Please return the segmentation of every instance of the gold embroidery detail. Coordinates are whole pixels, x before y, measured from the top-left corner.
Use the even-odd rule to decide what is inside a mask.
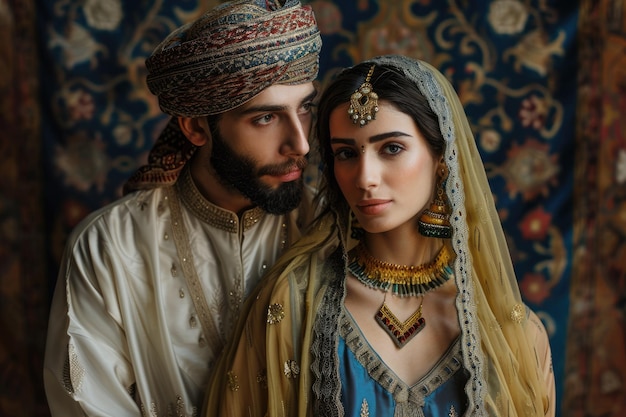
[[[242,281],[243,281],[241,272],[238,272],[234,283],[233,289],[229,293],[230,302],[229,304],[229,308],[231,312],[232,323],[231,325],[233,328],[236,324],[236,319],[239,315],[241,305],[243,298]]]
[[[256,381],[260,384],[262,388],[267,389],[268,385],[267,384],[267,373],[265,369],[262,369],[257,376]]]
[[[81,365],[73,345],[69,343],[63,370],[63,383],[64,387],[69,394],[74,394],[80,390],[84,378],[85,372]]]
[[[134,383],[127,387],[127,392],[132,399],[133,397],[133,400],[136,400],[136,392],[137,388],[136,383]]]
[[[296,379],[300,372],[300,368],[296,361],[292,360],[287,360],[284,364],[284,373],[287,378],[291,378]]]
[[[146,407],[144,403],[140,404],[141,416],[159,417],[159,408],[161,408],[162,416],[173,417],[198,417],[198,409],[195,405],[191,407],[191,414],[187,414],[185,410],[185,403],[181,395],[177,395],[175,404],[171,403],[167,404],[166,410],[162,407],[158,407],[155,402],[151,402],[149,412],[146,412]]]
[[[152,417],[158,417],[157,408],[156,403],[152,402],[150,405],[149,413],[148,415]],[[145,407],[142,406],[143,413],[145,416]]]
[[[285,316],[284,310],[282,305],[278,303],[275,303],[268,306],[267,321],[268,324],[276,324],[280,322]]]
[[[195,308],[197,317],[201,325],[204,336],[201,336],[199,342],[202,347],[208,345],[210,350],[215,353],[221,351],[224,344],[213,320],[213,315],[204,294],[203,288],[194,265],[192,252],[187,231],[182,220],[182,214],[178,199],[175,194],[175,190],[171,187],[166,187],[165,192],[173,198],[169,198],[172,221],[172,232],[177,251],[178,256],[181,261],[182,273],[185,279],[190,296]]]
[[[502,392],[498,391],[495,397],[495,405],[499,413],[504,413],[504,407],[501,393]]]
[[[238,376],[234,375],[232,371],[227,372],[227,379],[228,379],[227,383],[229,388],[234,392],[238,391],[240,387],[238,381]]]
[[[496,331],[500,331],[502,327],[500,323],[496,320],[492,321],[492,322],[490,326],[489,326],[491,330]]]
[[[522,305],[520,304],[515,304],[510,314],[510,319],[514,322],[518,324],[521,324],[523,320],[524,316],[524,310]]]
[[[287,226],[284,222],[282,225],[282,234],[281,245],[281,249],[284,249],[286,245],[287,237]]]
[[[363,399],[363,401],[361,405],[360,413],[360,417],[369,417],[369,407],[368,403],[366,399]]]
[[[188,169],[184,169],[176,183],[177,190],[184,205],[191,211],[201,220],[208,224],[225,231],[232,233],[237,233],[239,228],[239,220],[237,214],[223,209],[209,202],[200,192],[195,185]],[[244,230],[247,230],[255,225],[261,220],[265,213],[261,208],[256,207],[245,212],[242,217],[242,223]]]

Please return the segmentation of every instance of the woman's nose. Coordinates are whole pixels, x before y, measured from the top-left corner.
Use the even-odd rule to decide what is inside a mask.
[[[359,156],[356,175],[356,187],[365,190],[369,189],[379,184],[380,180],[380,168],[374,155],[368,155],[368,152],[361,152]]]

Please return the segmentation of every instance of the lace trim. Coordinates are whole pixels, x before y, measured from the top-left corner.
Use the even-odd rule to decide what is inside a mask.
[[[344,415],[344,410],[340,400],[341,396],[340,383],[338,349],[338,320],[345,295],[346,259],[343,254],[343,247],[341,247],[331,255],[324,264],[319,279],[329,282],[327,289],[313,325],[313,339],[311,345],[312,360],[311,367],[314,377],[312,388],[314,394],[313,407],[316,415],[327,417],[336,417]]]
[[[197,217],[204,222],[222,230],[232,233],[238,233],[240,221],[237,214],[219,207],[208,201],[200,192],[194,183],[189,169],[185,168],[182,172],[175,186],[184,205]],[[244,232],[259,223],[265,214],[261,208],[255,207],[243,213],[241,220]]]
[[[446,143],[445,158],[450,173],[446,185],[446,194],[449,198],[454,215],[450,219],[454,237],[452,242],[457,258],[455,262],[455,282],[459,291],[456,302],[460,323],[465,323],[460,336],[463,348],[463,362],[470,375],[465,389],[469,402],[466,415],[469,417],[486,415],[484,399],[487,387],[482,384],[485,379],[485,356],[481,348],[481,339],[476,307],[473,303],[475,290],[471,275],[472,267],[468,241],[469,237],[463,180],[459,169],[460,163],[454,123],[450,105],[433,73],[422,64],[406,58],[390,58],[382,57],[376,61],[388,64],[397,68],[413,81],[428,100],[431,107],[438,117],[441,132]]]
[[[340,319],[339,333],[344,339],[348,348],[352,351],[359,362],[367,371],[371,378],[387,391],[393,395],[398,407],[423,407],[425,398],[451,378],[462,366],[462,354],[460,338],[458,336],[429,372],[411,387],[406,384],[383,362],[368,342],[351,315],[343,307]]]

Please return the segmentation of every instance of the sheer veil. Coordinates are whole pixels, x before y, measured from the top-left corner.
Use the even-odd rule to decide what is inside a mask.
[[[373,59],[373,63],[393,66],[414,81],[439,118],[441,131],[446,143],[445,158],[449,171],[446,192],[452,207],[451,224],[453,228],[452,244],[457,255],[455,266],[455,278],[458,289],[457,308],[462,331],[463,357],[465,365],[471,376],[466,390],[470,403],[469,412],[478,415],[542,416],[548,407],[547,398],[534,344],[526,335],[527,313],[521,298],[509,251],[480,156],[466,116],[456,93],[446,78],[429,64],[401,56],[386,56]],[[515,410],[508,409],[506,398],[510,398]],[[523,366],[534,363],[538,366]]]
[[[554,410],[553,387],[547,388],[545,363],[549,362],[549,348],[543,327],[522,301],[505,237],[479,153],[465,113],[454,89],[442,74],[427,63],[402,56],[385,56],[372,59],[368,63],[392,67],[417,85],[438,117],[441,133],[446,142],[445,159],[449,171],[446,192],[452,208],[451,223],[453,230],[451,242],[456,254],[455,279],[458,290],[456,304],[461,333],[464,366],[470,375],[465,390],[469,401],[466,416],[545,416]],[[332,293],[332,283],[323,272],[325,255],[339,247],[345,252],[355,244],[350,237],[348,213],[331,203],[331,212],[316,223],[314,228],[282,256],[247,302],[231,347],[218,366],[207,399],[208,415],[275,416],[302,415],[343,415],[337,392],[323,393],[330,390],[311,370],[320,359],[316,357],[313,327],[323,320],[324,309],[341,303],[341,299],[323,300],[325,293]],[[329,398],[328,414],[313,408],[310,392]],[[328,353],[326,368],[331,379],[335,379],[332,353]],[[259,380],[271,384],[271,390],[257,388]],[[546,349],[540,350],[534,337],[539,334]],[[297,378],[285,378],[297,371]],[[331,310],[329,322],[336,319]],[[286,366],[297,362],[297,369]]]

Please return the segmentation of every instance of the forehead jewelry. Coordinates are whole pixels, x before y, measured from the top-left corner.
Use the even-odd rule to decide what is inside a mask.
[[[372,120],[374,120],[379,109],[378,104],[378,95],[373,91],[373,87],[370,80],[376,65],[372,65],[366,77],[364,82],[350,97],[350,106],[348,110],[349,117],[350,117],[354,124],[358,124],[362,127]]]

